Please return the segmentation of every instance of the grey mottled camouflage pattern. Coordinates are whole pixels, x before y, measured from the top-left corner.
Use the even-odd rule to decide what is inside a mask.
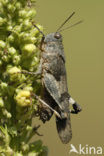
[[[65,63],[64,51],[62,43],[62,39],[61,35],[59,39],[55,38],[55,33],[50,33],[52,34],[48,34],[43,41],[41,49],[42,50],[41,54],[42,72],[42,80],[43,88],[42,95],[43,93],[42,99],[43,99],[53,108],[59,112],[61,119],[56,116],[56,124],[58,133],[60,138],[63,143],[68,143],[70,140],[72,136],[71,125],[70,121],[69,104],[69,97],[70,97],[68,93],[67,82],[66,74]],[[43,122],[48,121],[51,117],[53,114],[53,113],[50,109],[45,106],[43,106],[41,113],[41,118]]]

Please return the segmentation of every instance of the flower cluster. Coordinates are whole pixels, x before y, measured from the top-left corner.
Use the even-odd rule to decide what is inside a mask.
[[[0,155],[3,156],[30,156],[34,155],[38,156],[39,155],[43,156],[47,155],[47,149],[43,146],[41,141],[29,142],[31,138],[37,131],[36,127],[32,127],[32,119],[36,115],[38,102],[31,96],[31,92],[35,92],[36,94],[40,93],[41,84],[39,78],[24,74],[21,71],[25,70],[33,72],[36,72],[39,64],[39,45],[42,37],[38,30],[34,27],[33,23],[35,22],[36,11],[34,7],[35,0],[0,0]],[[41,31],[43,30],[42,25],[36,24]]]

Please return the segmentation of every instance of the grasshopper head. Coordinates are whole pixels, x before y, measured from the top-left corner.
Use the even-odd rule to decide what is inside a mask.
[[[51,42],[62,42],[62,35],[58,32],[54,32],[56,33],[51,33],[45,36],[44,42],[46,43]]]
[[[45,36],[44,40],[43,41],[43,45],[42,50],[48,53],[54,54],[57,55],[57,54],[62,56],[63,60],[65,60],[64,55],[64,50],[62,42],[62,37],[60,33],[58,32],[54,32],[56,33],[51,33]]]

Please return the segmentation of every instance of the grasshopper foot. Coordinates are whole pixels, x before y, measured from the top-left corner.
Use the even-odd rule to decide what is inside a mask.
[[[73,108],[75,112],[75,114],[77,114],[82,111],[82,109],[80,105],[76,103],[74,103],[73,106]]]
[[[70,113],[75,114],[77,114],[82,111],[82,109],[80,105],[76,103],[75,103],[71,106],[73,106],[73,110],[70,110]]]

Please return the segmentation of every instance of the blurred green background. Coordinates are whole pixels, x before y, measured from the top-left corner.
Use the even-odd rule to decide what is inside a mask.
[[[45,34],[56,31],[56,30],[65,19],[75,10],[76,14],[73,17],[65,26],[72,24],[82,19],[84,20],[84,22],[66,31],[62,32],[63,37],[63,41],[66,58],[66,65],[69,91],[73,98],[82,106],[83,110],[79,115],[71,115],[71,121],[72,125],[73,137],[71,141],[68,145],[63,145],[58,137],[56,129],[55,120],[54,116],[48,123],[44,124],[41,123],[41,127],[39,130],[39,132],[45,135],[41,138],[45,145],[49,146],[49,156],[69,156],[70,144],[71,142],[77,149],[80,143],[83,147],[87,144],[90,146],[95,146],[95,147],[99,146],[103,147],[104,143],[104,124],[103,120],[104,116],[104,102],[103,98],[104,90],[104,47],[104,0],[37,0],[36,6],[37,12],[37,22],[44,26],[45,30]],[[74,154],[70,154],[73,156]]]

